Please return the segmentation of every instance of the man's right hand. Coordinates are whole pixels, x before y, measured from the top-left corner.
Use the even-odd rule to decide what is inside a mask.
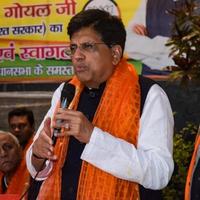
[[[57,160],[57,157],[53,152],[54,147],[53,146],[51,136],[51,120],[52,119],[48,118],[44,121],[44,127],[38,137],[33,144],[32,149],[32,163],[37,171],[40,171],[42,163],[44,163],[45,160],[50,160],[54,161]]]

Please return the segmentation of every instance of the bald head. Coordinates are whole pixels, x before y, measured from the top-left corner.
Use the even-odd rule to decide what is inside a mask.
[[[17,146],[20,146],[19,142],[17,138],[18,137],[16,137],[10,132],[8,132],[0,130],[0,135],[4,136],[2,135],[4,135],[8,137],[9,137],[13,138],[11,139],[14,140],[14,144],[15,142]]]
[[[19,164],[21,160],[21,148],[17,138],[12,134],[9,132],[1,131],[0,129],[0,171],[2,171],[4,173],[10,173],[14,171]]]

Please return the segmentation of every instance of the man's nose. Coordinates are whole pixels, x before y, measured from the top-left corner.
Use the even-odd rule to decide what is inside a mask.
[[[14,127],[10,127],[10,131],[15,133],[19,133],[21,131],[19,126],[12,126]]]
[[[73,58],[77,60],[84,59],[85,55],[84,56],[83,49],[82,51],[80,47],[77,47],[77,48],[74,53],[73,56]]]
[[[20,131],[20,130],[18,126],[16,126],[13,130],[17,132]]]

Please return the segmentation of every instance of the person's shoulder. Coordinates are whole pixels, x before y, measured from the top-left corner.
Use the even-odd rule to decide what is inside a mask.
[[[69,80],[65,80],[67,81],[61,83],[58,87],[57,89],[61,91],[66,85],[68,85],[71,80],[70,78]]]
[[[139,81],[141,92],[141,97],[142,101],[145,101],[147,95],[152,87],[152,86],[157,85],[158,85],[157,82],[152,79],[146,77],[141,75],[139,75]]]
[[[65,82],[62,82],[53,92],[52,98],[51,102],[54,103],[52,102],[57,102],[58,99],[60,99],[61,92],[64,86]]]
[[[148,87],[153,86],[151,85],[158,83],[156,81],[148,77],[141,75],[139,75],[139,81],[141,86],[145,85],[143,86],[150,86]]]
[[[151,90],[155,91],[156,92],[163,91],[163,89],[161,85],[156,81],[148,77],[147,77],[140,75],[139,76],[139,81],[141,89],[142,94],[143,93],[147,93]]]
[[[160,84],[154,80],[147,77],[141,76],[139,76],[139,81],[141,89],[141,101],[144,102],[145,102],[146,99],[152,97],[150,98],[161,96],[167,96],[166,92],[164,90]]]

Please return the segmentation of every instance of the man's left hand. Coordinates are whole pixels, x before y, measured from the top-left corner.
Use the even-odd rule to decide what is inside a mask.
[[[55,116],[54,128],[62,128],[61,134],[57,135],[60,136],[65,136],[63,135],[73,136],[78,140],[83,143],[88,143],[90,139],[94,126],[87,118],[82,112],[77,111],[69,109],[65,109],[59,108]],[[60,121],[61,121],[61,123],[57,123]]]

